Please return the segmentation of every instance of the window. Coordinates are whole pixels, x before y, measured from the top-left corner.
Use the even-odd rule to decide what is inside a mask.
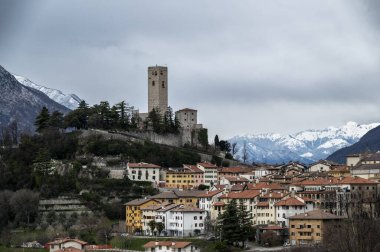
[[[197,220],[197,216],[194,216],[194,220]]]
[[[165,83],[166,82],[162,81],[162,88],[165,88]]]
[[[295,228],[295,225],[291,225],[291,228]]]
[[[152,86],[155,86],[155,81],[152,81]]]
[[[197,227],[197,223],[195,223],[194,226]]]
[[[320,225],[317,225],[317,228],[320,228]]]

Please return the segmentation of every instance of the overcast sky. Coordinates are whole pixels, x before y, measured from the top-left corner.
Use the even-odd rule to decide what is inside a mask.
[[[164,1],[56,0],[27,1],[0,0],[0,64],[13,73],[24,76],[37,83],[69,93],[74,93],[91,104],[106,100],[113,104],[125,99],[143,112],[147,110],[147,66],[152,65],[167,65],[169,70],[169,105],[176,110],[186,107],[197,109],[200,123],[209,129],[209,135],[219,134],[220,138],[227,138],[237,134],[270,132],[291,133],[306,129],[339,126],[351,120],[361,123],[380,122],[380,1],[374,0],[309,1],[305,0],[259,1],[226,1],[218,0]]]

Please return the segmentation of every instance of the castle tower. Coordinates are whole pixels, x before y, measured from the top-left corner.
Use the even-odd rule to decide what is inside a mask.
[[[168,105],[168,71],[167,67],[163,66],[152,66],[148,68],[148,113],[152,111],[154,108],[158,108],[161,113],[165,113],[167,109]]]

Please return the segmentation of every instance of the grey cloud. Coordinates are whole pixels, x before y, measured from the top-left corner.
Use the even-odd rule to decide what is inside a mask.
[[[340,0],[326,2],[297,0],[291,1],[168,1],[58,1],[54,0],[20,1],[1,1],[0,16],[0,26],[0,63],[9,70],[29,78],[38,83],[77,94],[93,104],[106,99],[113,103],[125,99],[142,110],[146,110],[146,69],[148,65],[167,64],[169,68],[169,103],[176,109],[183,107],[193,107],[199,110],[200,118],[206,126],[212,127],[224,135],[245,132],[266,131],[294,132],[294,118],[312,110],[315,115],[301,125],[307,128],[328,126],[350,120],[365,122],[376,119],[368,111],[374,112],[380,104],[377,94],[380,90],[379,80],[380,58],[379,5],[377,0],[348,1]],[[224,111],[224,116],[237,122],[230,126],[219,119],[220,111]],[[252,116],[244,117],[251,112]]]

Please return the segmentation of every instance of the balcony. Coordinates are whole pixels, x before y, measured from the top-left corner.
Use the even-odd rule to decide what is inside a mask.
[[[311,236],[296,236],[296,239],[299,240],[313,240],[313,237]]]
[[[312,233],[313,232],[313,228],[297,228],[297,231],[300,232],[305,232]]]

